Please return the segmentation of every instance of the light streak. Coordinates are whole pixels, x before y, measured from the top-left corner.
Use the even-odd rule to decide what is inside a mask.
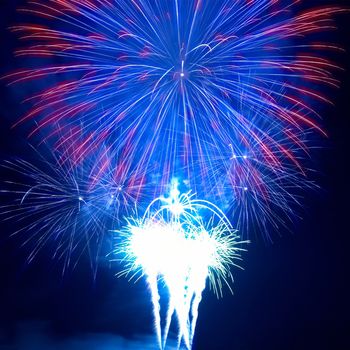
[[[226,217],[219,209],[209,202],[195,199],[191,193],[181,194],[178,188],[178,182],[174,180],[171,188],[169,197],[159,197],[150,204],[142,218],[130,218],[126,227],[118,232],[118,243],[116,249],[116,253],[125,265],[125,270],[119,275],[127,275],[130,279],[145,276],[150,289],[159,348],[165,349],[172,320],[176,315],[178,326],[178,346],[184,345],[188,350],[192,347],[198,315],[198,308],[208,279],[211,287],[218,296],[222,296],[222,289],[225,284],[231,289],[232,276],[230,268],[237,265],[236,260],[240,260],[240,252],[244,250],[237,234]],[[159,285],[165,284],[169,294],[169,300],[163,329],[161,315]]]
[[[293,206],[308,174],[309,144],[310,134],[324,133],[319,123],[319,104],[330,102],[325,95],[327,88],[339,86],[332,72],[339,68],[327,58],[329,50],[340,50],[336,45],[314,41],[313,34],[334,29],[333,16],[344,11],[335,5],[299,11],[301,1],[243,0],[206,1],[190,0],[85,0],[33,0],[22,12],[29,16],[39,16],[41,24],[20,24],[11,29],[28,43],[17,51],[17,55],[39,59],[33,67],[21,69],[8,76],[10,83],[29,83],[34,87],[32,80],[40,80],[42,89],[26,100],[34,107],[15,125],[27,122],[34,126],[30,135],[50,142],[55,149],[62,143],[78,139],[69,152],[79,161],[105,143],[109,144],[113,153],[122,154],[129,162],[140,165],[140,169],[157,168],[160,174],[159,189],[155,190],[159,194],[174,176],[187,179],[190,187],[200,196],[238,213],[247,212],[240,228],[245,235],[249,233],[246,222],[257,219],[258,230],[268,238],[271,227],[281,226],[272,209],[280,202],[285,222],[293,213]],[[231,174],[233,156],[247,160],[243,174]],[[210,192],[225,192],[224,196],[205,197]],[[233,145],[235,154],[227,155],[228,144]],[[239,193],[239,189],[251,194],[249,198]],[[61,125],[62,131],[57,133],[56,124]],[[247,204],[252,210],[246,211]]]
[[[1,167],[8,174],[2,185],[0,192],[4,203],[0,208],[0,218],[7,222],[11,222],[12,236],[21,235],[22,244],[30,248],[30,253],[27,259],[28,263],[32,262],[40,251],[52,252],[52,257],[63,262],[63,273],[68,269],[73,269],[84,252],[90,257],[91,267],[95,278],[101,256],[104,256],[103,249],[111,249],[106,247],[106,236],[111,228],[122,221],[123,215],[134,212],[136,207],[141,208],[141,201],[145,199],[146,193],[143,178],[145,174],[138,171],[130,164],[126,160],[122,161],[118,155],[112,153],[105,147],[101,147],[100,151],[92,154],[77,165],[75,159],[67,156],[66,151],[52,152],[43,146],[40,150],[35,148],[36,161],[30,161],[19,159],[3,161]]]
[[[126,226],[118,231],[122,240],[116,249],[126,266],[124,273],[130,277],[145,276],[150,288],[159,348],[165,348],[173,317],[177,317],[179,346],[192,347],[202,294],[208,280],[217,295],[221,295],[223,284],[229,287],[232,277],[230,268],[239,257],[241,243],[221,207],[244,234],[252,233],[251,225],[269,239],[270,225],[277,230],[286,220],[294,218],[300,190],[311,187],[304,158],[309,157],[309,134],[325,134],[319,123],[318,104],[330,102],[324,93],[326,88],[339,86],[332,72],[338,68],[323,52],[327,50],[340,50],[335,45],[315,42],[312,34],[334,28],[332,17],[344,10],[335,6],[298,11],[299,0],[246,0],[46,0],[32,0],[22,12],[40,17],[40,24],[15,25],[12,30],[31,43],[16,52],[19,57],[40,58],[33,65],[8,75],[10,84],[39,80],[42,88],[26,100],[33,108],[15,124],[30,123],[33,127],[28,136],[48,144],[54,154],[59,154],[59,162],[46,163],[46,169],[42,170],[24,161],[9,163],[7,167],[32,179],[31,185],[18,184],[19,202],[4,212],[13,219],[30,220],[33,213],[40,218],[25,225],[20,231],[37,231],[30,239],[36,243],[29,260],[52,239],[58,241],[55,255],[63,255],[69,267],[72,253],[81,242],[89,249],[100,243],[109,223],[119,222],[121,216],[130,217],[130,204],[138,211],[155,196],[142,218],[129,218]],[[173,177],[180,177],[202,200],[196,200],[191,192],[181,193],[175,181],[168,197],[158,197]],[[164,328],[162,324],[159,283],[165,283],[170,297]]]

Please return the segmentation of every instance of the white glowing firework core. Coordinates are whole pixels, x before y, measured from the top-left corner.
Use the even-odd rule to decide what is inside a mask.
[[[191,270],[204,269],[207,271],[209,267],[216,268],[220,257],[217,256],[218,251],[217,247],[218,243],[205,229],[199,232],[189,232],[178,223],[147,222],[143,227],[131,226],[130,249],[135,256],[135,264],[146,271],[156,272],[162,275],[169,275],[169,272],[183,271],[187,272]]]
[[[231,279],[230,266],[235,265],[234,259],[239,258],[240,251],[238,237],[225,216],[218,208],[206,201],[196,200],[189,194],[180,194],[176,180],[172,186],[169,197],[156,198],[148,208],[143,218],[139,219],[129,219],[127,227],[120,232],[123,241],[117,248],[117,253],[124,256],[123,260],[126,265],[126,269],[123,274],[128,274],[145,276],[151,290],[156,330],[160,349],[165,348],[170,327],[174,314],[178,322],[178,344],[191,349],[198,315],[198,309],[206,283],[208,277],[215,292],[220,295],[223,283],[229,284]],[[160,281],[169,291],[169,302],[163,330],[161,326],[160,298],[158,287]],[[199,213],[204,210],[209,211],[210,219],[205,223]]]

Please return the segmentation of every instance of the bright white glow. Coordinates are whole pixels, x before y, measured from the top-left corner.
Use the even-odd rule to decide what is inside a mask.
[[[221,295],[223,283],[229,285],[232,278],[229,266],[234,265],[234,259],[239,257],[240,251],[238,237],[225,215],[216,207],[207,201],[195,200],[190,193],[181,194],[178,188],[178,181],[173,181],[169,197],[158,198],[151,203],[142,219],[129,219],[128,224],[120,233],[123,240],[118,246],[116,252],[123,255],[123,260],[126,265],[126,270],[121,274],[134,276],[138,274],[146,277],[151,291],[156,330],[160,350],[165,347],[171,323],[175,315],[178,323],[178,331],[179,347],[182,343],[189,350],[192,346],[198,314],[198,308],[202,298],[202,293],[205,288],[207,279],[217,295]],[[159,282],[166,287],[169,293],[169,301],[165,323],[161,322],[159,299]],[[201,215],[204,211],[209,217],[206,223]],[[163,330],[161,324],[165,325]]]
[[[181,78],[185,77],[184,68],[184,60],[182,60],[182,64],[180,76],[183,77]]]

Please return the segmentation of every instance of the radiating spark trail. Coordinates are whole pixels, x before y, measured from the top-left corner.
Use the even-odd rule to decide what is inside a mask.
[[[333,17],[344,10],[334,5],[301,11],[299,0],[31,0],[26,8],[19,10],[26,15],[40,17],[40,24],[20,24],[11,29],[30,44],[16,51],[17,56],[30,58],[30,65],[6,76],[10,84],[25,84],[38,79],[41,87],[24,100],[33,108],[13,125],[28,123],[32,128],[28,136],[48,145],[57,158],[54,162],[46,162],[43,169],[23,161],[7,163],[7,167],[16,173],[30,178],[32,184],[12,183],[19,198],[12,208],[5,209],[5,214],[26,224],[19,231],[35,232],[29,239],[35,245],[29,261],[51,240],[58,242],[54,254],[64,258],[66,267],[70,266],[72,254],[81,245],[88,250],[100,245],[105,231],[113,224],[121,240],[115,251],[126,266],[123,275],[145,277],[150,289],[159,348],[165,349],[173,320],[177,318],[179,347],[192,348],[198,316],[198,309],[207,281],[217,295],[221,295],[224,284],[230,288],[232,276],[230,268],[239,257],[242,243],[224,213],[228,214],[242,234],[252,233],[252,227],[269,238],[270,227],[277,229],[295,216],[295,206],[299,204],[300,189],[312,187],[305,159],[310,155],[310,134],[326,135],[319,123],[319,103],[330,103],[325,94],[328,88],[339,86],[333,72],[340,68],[327,58],[327,50],[340,50],[336,45],[316,41],[317,34],[334,28]],[[160,284],[166,285],[170,301],[162,321]],[[171,184],[170,196],[160,196],[173,178],[182,178],[187,190],[180,192],[176,181]],[[142,212],[146,202],[148,206],[142,218],[131,217],[131,206],[137,212]],[[127,216],[127,224],[121,229],[114,223]],[[203,199],[198,201],[189,189]]]
[[[151,291],[156,332],[159,348],[165,349],[172,319],[176,317],[178,325],[178,346],[184,345],[188,350],[192,347],[198,315],[198,309],[208,278],[211,286],[217,295],[222,295],[222,285],[226,284],[230,289],[231,276],[230,266],[237,266],[235,260],[240,258],[241,247],[242,243],[226,217],[219,209],[209,202],[195,199],[190,193],[180,194],[177,181],[173,181],[169,197],[160,197],[154,200],[147,209],[143,217],[138,219],[128,219],[128,225],[118,232],[121,239],[116,248],[116,252],[120,257],[126,268],[120,275],[125,275],[131,278],[138,276],[145,276]],[[169,294],[169,301],[163,331],[161,327],[161,314],[159,300],[159,283],[165,284]]]
[[[69,268],[74,268],[84,251],[90,256],[91,267],[95,275],[101,254],[101,249],[106,243],[105,237],[108,232],[116,223],[121,222],[123,216],[134,211],[145,194],[144,173],[127,162],[103,147],[86,158],[77,165],[75,157],[68,157],[66,150],[61,152],[51,152],[42,146],[41,151],[35,150],[36,161],[32,162],[18,159],[5,161],[1,164],[2,169],[8,173],[8,180],[3,183],[0,195],[5,196],[8,203],[0,206],[0,218],[6,221],[12,222],[13,235],[23,234],[25,238],[23,245],[27,245],[32,249],[28,257],[28,262],[32,261],[43,248],[52,252],[53,257],[63,261],[63,272]]]
[[[21,11],[27,15],[40,17],[40,24],[23,24],[11,28],[30,44],[16,51],[18,56],[38,57],[38,64],[15,72],[8,77],[11,83],[27,82],[35,79],[43,82],[43,89],[26,100],[34,106],[18,123],[36,121],[30,136],[42,136],[55,145],[79,137],[81,148],[72,148],[71,153],[77,153],[76,158],[82,159],[106,142],[117,153],[125,152],[125,157],[143,169],[157,166],[161,174],[159,187],[164,188],[173,177],[187,178],[189,185],[202,198],[219,184],[232,193],[230,201],[225,196],[217,202],[224,208],[226,202],[234,203],[236,213],[245,210],[246,201],[242,195],[235,195],[239,187],[250,193],[249,202],[253,208],[264,207],[252,216],[259,219],[261,232],[268,234],[267,222],[273,221],[274,196],[263,194],[275,192],[277,183],[288,191],[279,190],[283,211],[289,212],[289,199],[299,192],[283,181],[290,171],[298,184],[303,183],[307,165],[303,159],[308,156],[308,137],[310,132],[324,133],[318,123],[319,118],[318,109],[320,102],[329,102],[325,95],[326,87],[339,85],[332,72],[339,67],[326,57],[329,50],[339,50],[336,45],[315,41],[314,33],[334,29],[333,16],[343,11],[340,7],[331,6],[300,11],[300,1],[242,0],[233,1],[163,0],[60,0],[34,1]],[[226,156],[229,144],[258,156],[252,171],[249,163],[245,172],[251,174],[246,185],[233,180],[242,176],[228,174],[224,185],[215,160],[221,159],[223,169],[230,169],[233,160]],[[57,122],[64,130],[58,135],[56,131]],[[269,172],[269,181],[264,182],[265,171]]]

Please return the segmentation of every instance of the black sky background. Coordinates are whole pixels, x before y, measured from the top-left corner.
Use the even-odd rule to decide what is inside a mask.
[[[224,300],[217,300],[213,293],[205,292],[200,309],[195,349],[276,350],[345,350],[350,349],[350,295],[349,280],[350,220],[349,162],[350,124],[350,15],[342,15],[337,18],[338,31],[333,34],[336,41],[348,50],[345,54],[335,56],[336,60],[346,70],[338,75],[342,82],[341,89],[329,91],[335,106],[324,106],[323,112],[325,128],[330,138],[324,141],[324,148],[315,154],[319,171],[316,179],[322,190],[305,194],[303,218],[292,228],[293,234],[285,232],[271,244],[267,245],[261,240],[253,241],[244,257],[244,271],[235,271],[234,297],[226,293]],[[102,264],[96,280],[92,279],[88,259],[83,258],[77,269],[62,277],[60,266],[43,253],[32,265],[25,264],[28,251],[19,247],[21,240],[16,238],[8,239],[10,228],[7,224],[0,224],[0,350],[69,349],[152,349],[149,345],[153,340],[151,307],[145,283],[131,284],[114,276],[116,268],[106,263]],[[0,81],[0,158],[25,155],[29,152],[24,129],[10,130],[11,123],[22,115],[25,107],[19,105],[16,90],[7,88],[4,81]],[[5,28],[19,21],[20,16],[14,10],[25,1],[0,0],[0,75],[17,68],[12,51],[19,45],[16,37]],[[336,2],[328,1],[305,1],[308,6]]]

